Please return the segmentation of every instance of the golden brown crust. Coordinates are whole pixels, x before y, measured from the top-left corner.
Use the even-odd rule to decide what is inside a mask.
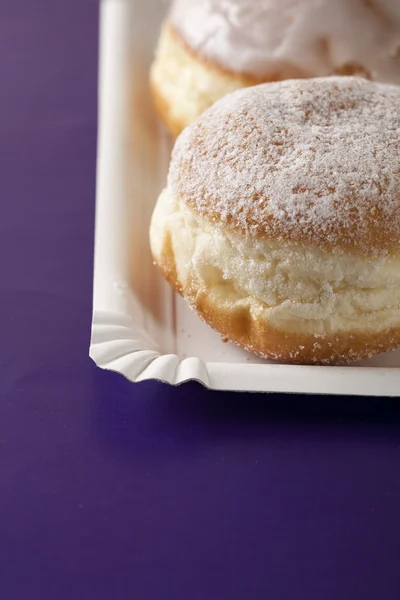
[[[216,301],[216,296],[192,281],[188,285],[184,285],[179,281],[170,237],[166,235],[161,256],[154,259],[164,277],[177,292],[186,298],[202,319],[225,338],[245,349],[266,358],[300,364],[345,364],[353,361],[371,357],[377,354],[394,350],[400,346],[400,328],[392,328],[377,332],[347,332],[330,335],[317,336],[278,329],[263,319],[254,318],[247,307],[223,304],[223,311]]]
[[[377,203],[373,216],[368,219],[361,219],[356,210],[349,212],[347,219],[339,231],[335,222],[330,228],[327,223],[324,236],[310,236],[309,231],[303,231],[300,226],[300,218],[290,227],[287,223],[282,227],[275,223],[273,216],[266,216],[262,222],[249,216],[246,221],[245,226],[241,225],[233,215],[228,215],[222,226],[241,235],[247,235],[251,228],[251,238],[275,240],[284,243],[286,242],[304,244],[330,251],[334,250],[374,257],[392,255],[399,255],[400,245],[398,225],[400,206],[394,211],[391,223],[386,221],[381,208]],[[182,195],[182,199],[199,218],[203,218],[212,223],[221,223],[221,217],[215,203],[211,199],[206,214],[199,211],[195,202],[190,198]],[[364,226],[365,231],[361,240],[360,236],[360,223]],[[348,197],[343,199],[343,204],[348,203],[354,198]],[[254,201],[255,205],[259,199],[256,195]],[[338,204],[338,213],[341,208]]]

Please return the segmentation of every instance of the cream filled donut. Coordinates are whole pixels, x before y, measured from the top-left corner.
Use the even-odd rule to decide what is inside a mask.
[[[153,215],[150,232],[151,247],[155,261],[170,284],[183,295],[204,320],[228,339],[265,357],[304,363],[340,363],[374,355],[400,346],[400,87],[370,82],[363,78],[333,77],[276,82],[239,90],[219,101],[181,134],[174,148],[167,186],[160,196]]]
[[[400,0],[174,0],[169,15],[163,27],[151,74],[152,89],[157,109],[173,134],[177,134],[207,108],[226,94],[240,88],[257,83],[304,77],[317,77],[331,75],[361,75],[373,80],[400,84]]]

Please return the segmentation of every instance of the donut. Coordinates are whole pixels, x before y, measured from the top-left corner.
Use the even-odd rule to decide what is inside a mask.
[[[332,75],[360,75],[372,80],[400,84],[400,2],[396,0],[240,0],[175,0],[163,26],[155,59],[151,71],[151,86],[157,110],[173,135],[177,135],[186,126],[195,120],[203,111],[225,95],[240,88],[266,82],[277,81],[291,78],[320,77]]]
[[[201,318],[228,340],[263,357],[298,363],[336,364],[373,356],[400,347],[400,87],[372,82],[360,77],[332,77],[292,80],[263,84],[234,92],[212,106],[179,136],[174,148],[166,187],[157,201],[150,226],[150,242],[154,261],[173,288],[185,297]]]

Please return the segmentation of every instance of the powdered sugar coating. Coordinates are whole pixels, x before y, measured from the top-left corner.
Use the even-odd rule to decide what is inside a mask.
[[[367,74],[370,78],[392,83],[400,83],[400,4],[398,0],[174,0],[170,15],[170,21],[188,45],[203,58],[211,60],[230,71],[245,73],[268,80],[287,78],[303,76],[324,76],[334,74]]]
[[[306,80],[295,80],[266,84],[238,91],[219,101],[181,134],[174,148],[168,183],[171,194],[181,198],[206,219],[249,235],[307,243],[338,250],[351,249],[373,255],[400,251],[400,87],[368,82],[364,78],[335,77]]]

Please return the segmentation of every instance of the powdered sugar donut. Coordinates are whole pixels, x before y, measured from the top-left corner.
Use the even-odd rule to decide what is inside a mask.
[[[226,94],[242,87],[268,81],[276,81],[291,78],[325,76],[334,74],[345,75],[362,75],[370,79],[400,84],[400,3],[396,0],[285,0],[174,0],[169,16],[164,25],[151,75],[152,87],[159,112],[173,133],[178,133],[204,110]]]
[[[370,82],[362,78],[334,77],[330,78],[295,80],[259,85],[230,94],[209,109],[178,138],[173,153],[167,186],[160,196],[153,216],[150,233],[153,256],[167,280],[184,296],[201,317],[224,336],[245,348],[263,356],[296,362],[337,363],[356,359],[393,349],[400,345],[400,87]]]

